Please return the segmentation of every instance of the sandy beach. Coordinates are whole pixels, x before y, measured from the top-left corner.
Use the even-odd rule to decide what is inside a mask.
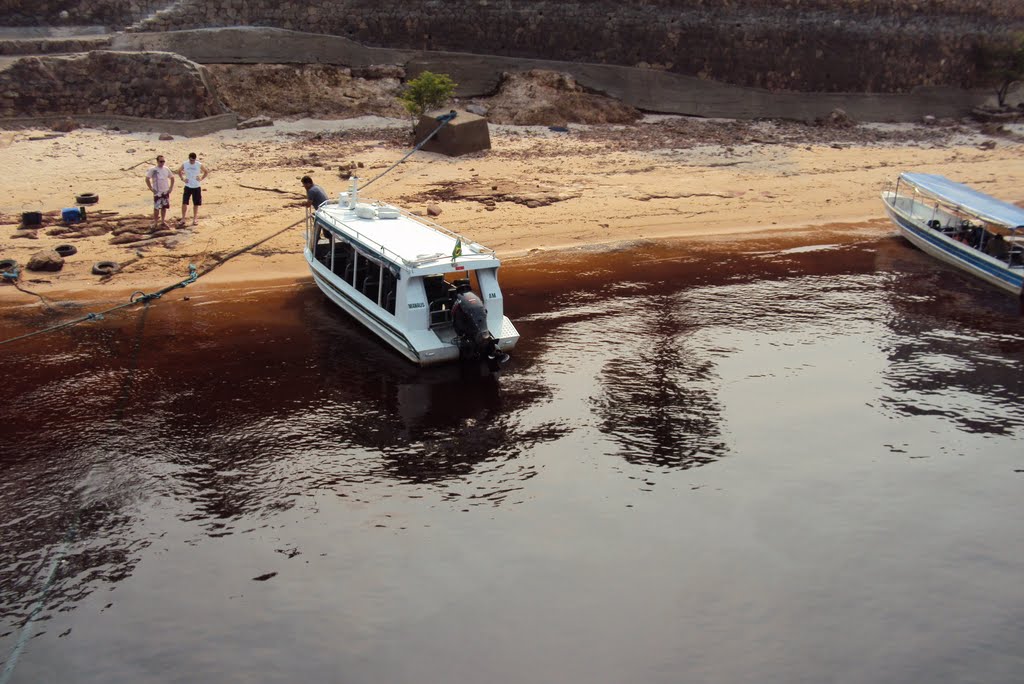
[[[634,241],[785,231],[810,231],[827,226],[876,235],[893,232],[877,196],[903,170],[940,173],[1002,199],[1024,204],[1024,126],[1006,126],[996,131],[969,124],[820,127],[774,122],[747,123],[650,116],[630,126],[571,126],[567,133],[543,127],[490,126],[492,150],[456,158],[421,151],[368,186],[362,196],[425,213],[429,204],[441,211],[436,221],[493,249],[505,260],[575,249],[617,246]],[[342,121],[299,120],[251,130],[232,130],[197,138],[162,140],[156,135],[80,128],[65,134],[39,130],[0,131],[0,162],[4,169],[4,192],[0,200],[0,259],[15,259],[23,267],[35,252],[68,243],[78,248],[58,272],[22,271],[20,286],[48,299],[111,300],[130,290],[154,291],[188,276],[189,262],[202,269],[279,231],[284,232],[211,271],[192,288],[306,277],[301,226],[283,230],[304,218],[301,176],[310,174],[332,197],[345,188],[342,172],[353,167],[363,183],[377,177],[411,149],[409,121],[366,117]],[[209,168],[198,226],[176,226],[173,234],[150,237],[142,233],[151,223],[151,199],[143,175],[160,153],[174,169],[192,152]],[[76,194],[96,193],[100,200],[87,208],[87,225],[108,229],[82,238],[63,232],[59,210],[75,205]],[[49,216],[35,238],[14,237],[25,211],[40,211]],[[0,301],[10,305],[39,301],[7,283],[0,287]],[[99,261],[117,261],[123,269],[111,278],[92,275],[92,265]],[[180,180],[174,190],[168,220],[180,217]],[[126,233],[143,240],[114,244],[111,240]]]

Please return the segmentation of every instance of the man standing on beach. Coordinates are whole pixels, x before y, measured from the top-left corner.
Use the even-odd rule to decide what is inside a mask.
[[[305,176],[300,180],[306,190],[307,198],[307,205],[315,209],[328,200],[327,193],[318,185],[315,186],[310,176]]]
[[[165,220],[166,212],[169,207],[169,197],[174,185],[174,178],[171,172],[165,165],[165,158],[160,154],[157,158],[157,166],[150,168],[146,174],[146,185],[153,192],[154,201],[153,228],[156,229],[158,216],[163,226],[170,228]]]
[[[193,216],[192,225],[196,227],[198,209],[202,204],[201,182],[209,172],[202,163],[198,162],[196,153],[192,152],[188,155],[188,160],[181,165],[177,171],[178,177],[184,181],[184,188],[182,204],[181,224],[185,223],[188,204],[191,198],[193,205]]]

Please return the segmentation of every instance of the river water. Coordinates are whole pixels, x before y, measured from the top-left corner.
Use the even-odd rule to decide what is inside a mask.
[[[840,233],[663,244],[513,263],[501,271],[508,312],[523,336],[508,367],[497,378],[452,368],[418,371],[361,330],[307,282],[228,292],[194,286],[147,307],[0,348],[5,391],[0,411],[0,684],[58,682],[603,683],[1021,682],[1024,665],[1024,324],[1019,301],[930,260],[896,237],[843,237]],[[41,324],[24,313],[8,311],[3,339]]]

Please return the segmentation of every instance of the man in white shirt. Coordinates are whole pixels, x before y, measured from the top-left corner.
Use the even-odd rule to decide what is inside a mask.
[[[208,173],[207,168],[201,163],[197,161],[197,156],[194,152],[189,154],[188,160],[181,165],[177,171],[177,175],[184,181],[184,188],[182,204],[181,224],[185,223],[188,204],[191,198],[193,205],[193,215],[192,226],[197,225],[197,217],[198,209],[202,204],[201,182]]]
[[[165,219],[167,210],[170,206],[169,197],[175,181],[172,173],[165,165],[165,158],[160,154],[157,158],[157,166],[150,168],[146,174],[146,185],[153,192],[154,201],[153,228],[156,229],[158,225],[157,221],[158,217],[163,226],[170,228]]]

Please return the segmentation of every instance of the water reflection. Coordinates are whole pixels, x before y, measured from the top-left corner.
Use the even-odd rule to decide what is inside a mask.
[[[220,640],[266,624],[293,633],[335,619],[366,651],[344,639],[312,645],[314,659],[411,665],[416,659],[380,653],[377,644],[419,645],[427,652],[463,644],[478,609],[522,624],[552,654],[614,642],[641,670],[647,657],[667,657],[665,671],[686,672],[688,655],[670,660],[681,644],[743,626],[752,643],[782,630],[807,645],[834,626],[820,618],[845,611],[862,625],[883,626],[857,611],[879,588],[922,576],[912,564],[918,551],[963,570],[910,607],[930,615],[932,596],[968,583],[975,561],[952,561],[934,548],[900,554],[909,540],[936,539],[915,527],[924,518],[885,488],[869,489],[899,477],[901,494],[923,476],[881,445],[909,445],[926,454],[954,429],[965,453],[1010,453],[1024,423],[1024,326],[1005,297],[918,262],[912,250],[897,241],[824,241],[810,247],[797,239],[648,246],[641,250],[563,259],[546,272],[542,261],[508,274],[509,310],[523,336],[512,362],[499,378],[455,367],[419,370],[379,343],[307,284],[254,294],[193,293],[191,302],[163,300],[148,311],[40,339],[0,355],[10,400],[0,406],[0,653],[7,653],[30,613],[61,626],[61,612],[106,602],[99,588],[135,586],[133,609],[166,630],[150,638],[133,630],[137,622],[110,622],[101,636],[76,632],[75,645],[91,658],[90,646],[105,640],[159,653],[175,627],[200,623]],[[265,563],[263,536],[304,544],[302,557],[231,619],[145,593],[169,580],[168,593],[208,601],[230,614],[238,584],[208,592],[183,578],[193,563],[219,571],[247,564],[231,555],[242,548]],[[358,528],[359,513],[382,516],[395,507],[418,531],[402,527],[401,544]],[[217,664],[187,662],[215,681],[246,671],[229,653]],[[870,558],[862,593],[848,590],[850,557]],[[962,494],[956,477],[931,479],[916,495]],[[72,641],[35,640],[37,666]],[[824,568],[810,592],[799,563]],[[678,592],[680,576],[709,588],[708,592]],[[346,547],[329,565],[294,567]],[[637,625],[650,625],[645,639],[617,638]],[[56,663],[59,680],[76,670],[71,661]],[[493,580],[514,567],[522,583]],[[312,660],[283,660],[289,675]],[[554,660],[559,673],[587,659]],[[376,671],[352,681],[394,681]],[[718,578],[729,573],[728,591],[715,593]],[[624,626],[598,616],[629,614]],[[591,620],[557,621],[590,610]],[[655,652],[630,651],[636,644],[655,644]],[[693,521],[689,526],[664,526],[665,519]],[[790,624],[774,622],[793,605]],[[447,659],[424,658],[442,671]],[[978,522],[978,530],[993,530],[993,520]],[[830,662],[815,673],[832,676]]]
[[[1,360],[14,400],[5,404],[3,421],[0,546],[6,551],[0,570],[0,593],[13,599],[0,602],[0,615],[9,626],[26,618],[44,581],[47,602],[72,606],[102,583],[130,575],[141,552],[163,531],[140,529],[139,507],[157,504],[212,536],[231,534],[320,491],[357,499],[388,483],[411,486],[442,486],[440,498],[465,498],[464,505],[498,505],[522,488],[522,483],[535,475],[537,465],[517,462],[516,454],[565,434],[565,426],[523,419],[522,414],[549,394],[542,384],[527,377],[509,382],[455,366],[422,371],[382,346],[310,287],[203,307],[172,302],[39,341],[12,351]],[[472,485],[451,486],[476,472]],[[59,563],[52,576],[46,572],[52,561]]]
[[[630,463],[684,469],[709,463],[726,454],[728,450],[721,437],[721,412],[715,397],[717,383],[712,362],[703,350],[694,349],[685,298],[674,294],[635,297],[616,302],[613,308],[635,307],[634,314],[609,321],[609,334],[626,342],[617,346],[614,357],[606,363],[600,374],[601,393],[592,400],[600,421],[600,429],[617,447],[615,453]]]
[[[885,352],[889,359],[885,405],[896,415],[938,417],[966,433],[1012,435],[1024,421],[1024,319],[1020,314],[1021,301],[936,261],[897,238],[879,244],[877,267],[896,276],[887,291],[893,314],[886,321],[893,334],[887,336]]]

